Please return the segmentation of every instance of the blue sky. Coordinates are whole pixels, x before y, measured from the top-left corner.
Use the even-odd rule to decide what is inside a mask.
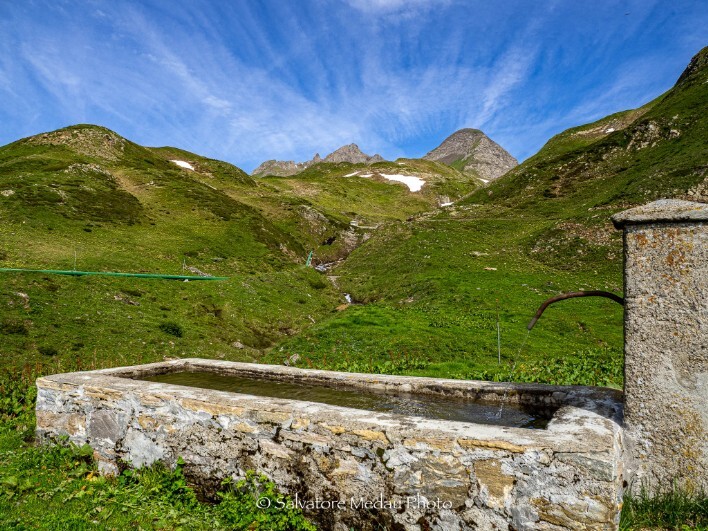
[[[459,127],[478,127],[521,160],[535,153],[553,134],[621,110],[639,106],[671,87],[692,56],[708,42],[708,8],[705,1],[447,0],[158,0],[146,1],[102,0],[0,1],[0,146],[22,137],[77,123],[101,124],[142,145],[170,145],[234,163],[248,171],[267,158],[307,160],[316,152],[324,154],[353,141],[368,153],[378,152],[386,158],[422,156]]]

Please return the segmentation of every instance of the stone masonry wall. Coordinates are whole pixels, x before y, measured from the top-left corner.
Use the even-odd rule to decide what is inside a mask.
[[[139,467],[161,460],[171,466],[182,456],[187,474],[206,485],[226,477],[243,477],[247,469],[265,473],[284,491],[304,502],[344,501],[342,508],[305,510],[326,529],[404,529],[408,530],[441,529],[559,530],[615,529],[618,521],[623,479],[621,430],[617,422],[620,407],[615,392],[593,390],[593,399],[583,399],[583,388],[550,388],[548,397],[565,397],[575,405],[561,406],[545,431],[431,420],[378,413],[305,402],[264,398],[118,378],[101,371],[51,376],[38,380],[37,432],[44,440],[67,434],[76,444],[90,443],[104,472],[115,473],[120,460]],[[410,377],[385,377],[409,385]]]

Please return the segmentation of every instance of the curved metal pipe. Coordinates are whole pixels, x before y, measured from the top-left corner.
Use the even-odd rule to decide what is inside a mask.
[[[552,297],[543,302],[534,316],[527,326],[528,331],[532,329],[547,307],[551,304],[562,300],[579,297],[598,296],[608,298],[624,306],[624,299],[616,294],[609,292],[597,290],[591,290],[589,291],[571,292]]]

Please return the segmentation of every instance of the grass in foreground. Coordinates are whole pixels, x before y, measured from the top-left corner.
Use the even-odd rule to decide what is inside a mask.
[[[634,529],[670,529],[674,530],[697,529],[708,530],[708,498],[705,494],[695,493],[689,493],[679,489],[669,488],[651,498],[644,490],[637,496],[625,495],[624,500],[620,529],[622,531]]]
[[[160,464],[138,470],[127,470],[116,478],[102,477],[97,472],[90,447],[63,446],[35,447],[24,440],[28,433],[6,424],[0,430],[0,445],[2,452],[0,465],[0,528],[7,529],[151,529],[265,529],[269,530],[316,529],[298,512],[288,508],[263,510],[256,506],[256,499],[266,496],[271,499],[272,506],[285,499],[265,477],[250,475],[242,481],[223,484],[218,503],[214,504],[200,501],[185,477],[181,465],[170,471]]]

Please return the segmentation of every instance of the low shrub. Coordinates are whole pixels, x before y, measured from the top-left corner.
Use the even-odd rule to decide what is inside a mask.
[[[294,530],[313,531],[317,528],[304,517],[300,510],[295,507],[290,498],[278,492],[275,485],[263,475],[258,475],[250,470],[244,479],[237,482],[227,481],[223,484],[225,491],[218,494],[221,500],[216,510],[223,523],[229,528],[238,529],[280,531]]]
[[[0,324],[0,333],[9,335],[12,334],[28,336],[29,330],[25,323],[22,321],[14,319],[4,319]]]
[[[184,333],[182,326],[175,322],[170,321],[168,322],[164,322],[159,325],[159,329],[165,333],[171,335],[175,337],[183,337]]]
[[[58,355],[58,351],[55,347],[47,346],[40,346],[38,349],[39,353],[43,355],[51,357],[56,356]]]

